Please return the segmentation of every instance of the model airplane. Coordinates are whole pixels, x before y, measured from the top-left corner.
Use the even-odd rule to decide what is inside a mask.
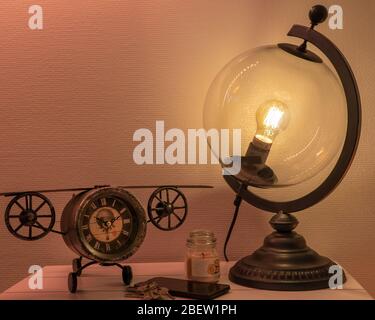
[[[79,256],[72,263],[73,271],[68,275],[68,290],[73,293],[77,291],[77,279],[85,268],[94,264],[105,266],[116,266],[122,269],[122,280],[128,286],[132,279],[132,270],[130,266],[124,266],[119,263],[134,254],[143,242],[146,234],[146,226],[149,221],[160,230],[171,231],[182,225],[186,218],[188,210],[187,199],[180,189],[189,188],[213,188],[206,185],[161,185],[139,186],[126,186],[112,187],[108,185],[101,185],[86,188],[54,189],[44,190],[0,193],[0,196],[12,197],[5,211],[5,222],[8,229],[14,236],[20,239],[30,241],[41,239],[50,232],[61,234],[67,246]],[[57,192],[76,192],[64,208],[61,218],[60,230],[54,229],[55,221],[55,208],[45,194]],[[147,206],[148,220],[141,204],[127,189],[142,189],[149,188],[155,189],[150,195]],[[82,264],[83,257],[89,260],[86,264]]]

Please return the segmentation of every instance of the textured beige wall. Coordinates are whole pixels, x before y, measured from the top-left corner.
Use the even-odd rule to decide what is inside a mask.
[[[88,186],[105,183],[114,184],[202,183],[215,185],[215,190],[186,192],[191,209],[186,224],[173,233],[162,232],[150,226],[144,244],[131,261],[173,261],[183,259],[184,243],[188,231],[197,226],[210,228],[217,234],[221,248],[232,213],[233,194],[220,177],[220,168],[211,166],[136,166],[132,160],[132,133],[140,127],[153,127],[156,120],[165,120],[167,127],[193,128],[202,126],[201,115],[205,93],[214,76],[229,59],[243,51],[255,46],[287,40],[286,34],[292,23],[307,23],[306,12],[315,1],[186,0],[60,1],[38,0],[44,9],[44,31],[31,31],[27,28],[28,8],[34,1],[6,1],[1,2],[0,19],[0,120],[0,190],[5,191],[25,189]],[[351,170],[336,192],[320,204],[299,214],[301,232],[315,249],[341,262],[369,291],[375,294],[375,249],[375,224],[373,187],[375,182],[373,138],[375,117],[374,70],[373,57],[375,50],[373,39],[374,29],[375,2],[370,0],[336,2],[322,1],[325,5],[340,4],[344,7],[344,31],[332,31],[325,25],[319,29],[333,40],[345,54],[353,67],[361,90],[363,106],[363,133],[357,157]],[[26,276],[29,265],[67,264],[74,256],[57,235],[51,234],[42,240],[30,243],[14,239],[0,222],[0,291]],[[270,215],[262,213],[248,205],[243,205],[230,247],[230,258],[238,258],[258,247],[270,228],[267,223]],[[68,193],[51,196],[59,214],[68,199]],[[137,191],[137,195],[145,205],[149,191]],[[3,212],[8,199],[1,198],[0,203]]]

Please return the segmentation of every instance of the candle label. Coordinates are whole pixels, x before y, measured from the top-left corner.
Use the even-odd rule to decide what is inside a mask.
[[[194,277],[200,277],[215,276],[219,274],[220,272],[220,266],[219,259],[214,257],[210,258],[191,258],[191,275]]]

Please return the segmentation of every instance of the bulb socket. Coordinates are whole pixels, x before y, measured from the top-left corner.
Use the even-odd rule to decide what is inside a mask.
[[[268,157],[269,152],[271,148],[272,144],[268,143],[266,143],[262,141],[256,137],[254,137],[252,142],[250,144],[246,152],[245,157],[255,157],[259,158],[259,163],[256,164],[265,164]]]

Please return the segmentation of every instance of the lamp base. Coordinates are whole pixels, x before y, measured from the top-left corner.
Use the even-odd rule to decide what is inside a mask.
[[[232,282],[245,286],[268,290],[291,291],[299,291],[323,289],[329,287],[329,279],[334,275],[328,272],[331,266],[337,264],[328,258],[321,256],[316,252],[308,247],[304,238],[292,230],[298,225],[298,220],[293,216],[289,214],[279,213],[271,219],[270,224],[276,231],[265,238],[263,246],[257,250],[251,255],[240,260],[230,269],[229,278]],[[343,270],[343,283],[347,280]]]

